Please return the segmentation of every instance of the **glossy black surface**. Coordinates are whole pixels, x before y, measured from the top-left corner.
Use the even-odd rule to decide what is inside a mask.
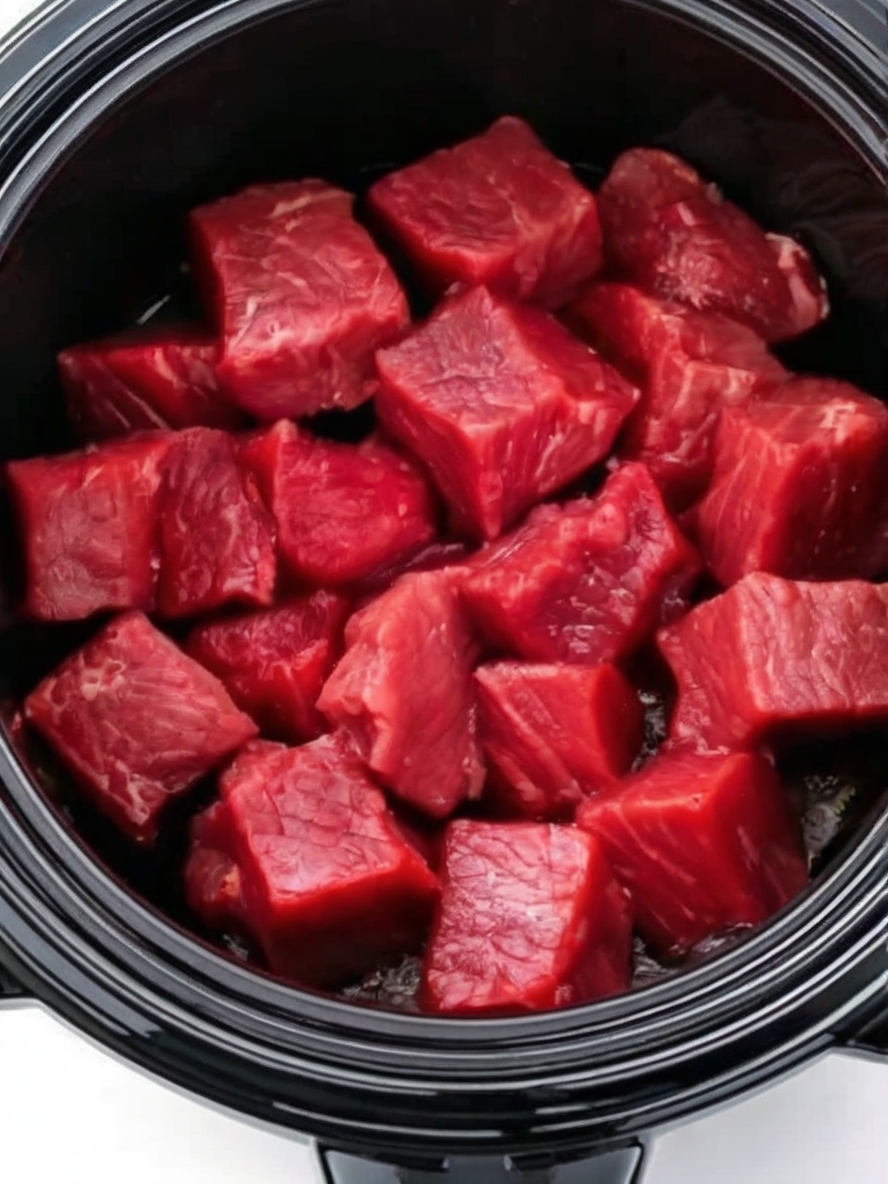
[[[162,3],[103,6],[72,0],[0,57],[0,141],[0,355],[3,359],[0,452],[21,456],[67,443],[52,355],[62,345],[121,326],[180,281],[182,215],[194,203],[251,181],[311,173],[360,188],[367,171],[473,132],[504,110],[526,115],[556,151],[596,175],[622,147],[654,139],[686,154],[774,227],[798,233],[812,245],[830,276],[835,318],[792,354],[793,364],[831,370],[888,397],[888,214],[884,64],[876,47],[812,0],[669,0],[639,4],[612,0],[335,0],[294,6],[249,0],[206,8]],[[161,885],[149,865],[138,872],[101,826],[75,807],[63,781],[36,794],[27,774],[40,772],[8,728],[0,746],[0,959],[14,978],[91,1034],[154,1072],[245,1113],[313,1133],[336,1146],[399,1157],[582,1151],[733,1096],[852,1034],[884,1004],[888,971],[888,818],[884,796],[851,828],[811,892],[755,938],[677,980],[605,1004],[513,1020],[460,1022],[387,1014],[296,991],[225,960],[130,893],[119,872],[157,900]],[[9,625],[0,639],[0,683],[12,694],[25,690],[70,645],[71,635]],[[80,832],[100,843],[105,866],[89,857]],[[63,31],[84,30],[61,48]]]
[[[642,1147],[630,1146],[588,1158],[562,1163],[523,1161],[519,1158],[476,1158],[455,1156],[437,1163],[403,1165],[393,1165],[377,1159],[369,1160],[332,1150],[320,1149],[320,1157],[327,1184],[457,1184],[461,1181],[477,1181],[486,1184],[637,1184],[642,1161]]]

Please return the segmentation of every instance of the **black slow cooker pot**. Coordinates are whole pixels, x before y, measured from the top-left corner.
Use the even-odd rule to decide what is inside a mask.
[[[58,347],[118,328],[178,288],[184,211],[197,203],[260,179],[318,175],[360,190],[376,169],[460,139],[506,111],[527,116],[555,151],[593,179],[622,147],[655,141],[682,152],[771,226],[804,237],[829,275],[836,314],[791,360],[840,375],[888,398],[888,44],[884,0],[228,0],[215,4],[177,0],[54,0],[0,47],[0,450],[5,458],[58,449],[68,443],[53,361]],[[444,1021],[362,1008],[288,987],[214,953],[123,881],[128,866],[93,834],[101,862],[70,823],[64,787],[48,784],[8,715],[0,750],[0,991],[34,997],[136,1065],[240,1113],[316,1137],[333,1180],[423,1179],[441,1172],[623,1184],[640,1177],[644,1132],[752,1088],[837,1045],[884,1046],[888,1032],[888,793],[845,830],[807,894],[750,940],[676,978],[611,1001],[518,1019]],[[49,667],[71,638],[9,621],[0,634],[0,692],[13,697]]]

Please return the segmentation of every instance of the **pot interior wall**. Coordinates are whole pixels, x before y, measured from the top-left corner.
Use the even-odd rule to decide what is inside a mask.
[[[97,126],[55,171],[0,260],[0,351],[3,391],[0,401],[0,457],[24,456],[70,445],[53,358],[60,347],[124,327],[164,297],[173,296],[165,310],[188,310],[191,303],[184,263],[183,215],[193,205],[251,182],[318,175],[359,191],[381,170],[479,130],[500,113],[525,115],[551,147],[593,184],[619,150],[638,143],[660,143],[685,155],[773,228],[800,234],[813,249],[830,279],[835,314],[826,327],[786,352],[794,366],[834,373],[888,398],[888,195],[833,125],[761,66],[671,18],[613,0],[335,0],[278,14],[197,53],[134,96]],[[11,698],[29,689],[85,632],[84,627],[32,629],[13,622],[0,634],[0,684]],[[106,825],[76,803],[44,768],[43,781],[73,815],[78,829],[115,869],[166,908],[179,909],[171,867],[121,851]],[[173,819],[169,861],[178,859],[182,839]],[[872,779],[871,799],[888,777]]]

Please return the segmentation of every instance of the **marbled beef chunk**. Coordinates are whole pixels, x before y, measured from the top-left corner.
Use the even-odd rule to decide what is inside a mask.
[[[210,807],[193,831],[185,884],[192,907],[210,926],[223,929],[230,920],[243,925],[261,947],[271,971],[305,985],[337,987],[369,971],[381,960],[418,950],[437,896],[437,879],[414,848],[403,838],[378,788],[370,780],[357,757],[335,737],[324,737],[297,749],[262,742],[247,747],[220,779],[221,803]]]
[[[852,581],[822,583],[789,581],[766,573],[752,573],[723,594],[694,608],[680,621],[659,633],[658,644],[678,683],[678,697],[670,728],[671,739],[713,749],[750,747],[772,739],[821,737],[888,720],[888,586]]]
[[[691,516],[701,552],[714,577],[725,587],[753,571],[765,571],[795,579],[873,577],[888,559],[888,407],[850,385],[836,380],[801,377],[787,382],[766,400],[725,410],[717,435],[714,474],[710,490]]]
[[[423,962],[421,998],[428,1010],[442,1013],[497,1014],[534,1011],[601,998],[627,989],[630,975],[632,922],[628,896],[616,881],[602,848],[594,838],[574,828],[541,823],[492,823],[457,820],[448,829],[443,857],[440,907]]]
[[[469,564],[462,589],[469,611],[491,642],[506,651],[531,661],[578,663],[593,666],[628,655],[645,641],[664,616],[683,610],[683,598],[700,572],[696,553],[670,519],[647,468],[639,464],[627,464],[611,475],[597,496],[537,508],[520,528],[485,551]]]
[[[222,343],[216,371],[222,388],[234,403],[262,421],[312,414],[326,408],[353,408],[374,394],[373,351],[397,337],[409,321],[408,305],[392,270],[365,229],[352,216],[353,196],[318,179],[256,186],[198,208],[191,213],[192,251],[196,272]]]
[[[204,329],[185,326],[147,328],[71,347],[59,353],[58,364],[72,424],[84,440],[97,440],[145,429],[181,429],[196,426],[235,428],[243,422],[243,414],[221,395],[215,369],[219,347],[216,338]]]
[[[687,164],[662,150],[632,149],[617,160],[597,196],[609,263],[620,276],[660,296],[705,311],[719,312],[748,325],[770,342],[795,337],[825,319],[829,309],[825,287],[805,249],[792,239],[765,233],[751,217],[721,196],[715,185],[709,185]]]
[[[496,121],[486,132],[385,176],[371,188],[368,199],[370,210],[399,245],[434,292],[443,291],[453,283],[484,284],[497,291],[554,308],[566,302],[583,282],[596,273],[601,261],[601,234],[594,196],[575,179],[567,165],[554,158],[524,121],[507,116]]]
[[[151,611],[155,607],[157,580],[160,562],[158,532],[159,500],[163,467],[173,435],[151,432],[60,456],[41,457],[8,463],[7,474],[24,554],[26,610],[34,617],[49,621],[78,620],[100,611],[136,608]]]
[[[235,707],[222,683],[185,654],[138,611],[118,616],[39,685],[25,700],[25,719],[43,735],[79,783],[85,795],[128,836],[139,841],[153,840],[166,802],[186,792],[197,780],[258,733],[254,722]]]
[[[678,751],[659,755],[638,773],[610,791],[586,800],[577,811],[577,823],[600,841],[619,879],[632,894],[637,928],[651,948],[661,955],[680,955],[707,938],[738,927],[759,924],[792,899],[808,882],[798,817],[793,815],[773,766],[759,754],[702,755]]]
[[[520,306],[478,287],[445,302],[427,323],[397,345],[380,351],[376,358],[381,383],[377,411],[388,431],[424,463],[450,509],[456,528],[478,539],[494,539],[537,502],[567,484],[604,457],[641,394],[591,349],[571,336],[556,320],[536,309]]]
[[[533,819],[569,816],[586,795],[604,789],[625,773],[642,744],[642,706],[633,688],[621,672],[611,664],[589,667],[564,664],[540,664],[505,661],[481,665],[475,672],[479,714],[479,734],[491,773],[491,788],[501,809]]]

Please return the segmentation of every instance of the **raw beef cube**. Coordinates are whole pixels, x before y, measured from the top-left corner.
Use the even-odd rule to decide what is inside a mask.
[[[793,582],[765,573],[753,573],[720,596],[698,606],[681,621],[660,633],[657,641],[677,680],[679,695],[671,726],[671,738],[714,749],[750,747],[775,737],[819,736],[888,720],[888,585],[877,586],[859,581],[824,583]]]
[[[586,795],[606,787],[626,772],[641,745],[643,709],[632,687],[613,664],[591,667],[503,662],[480,666],[476,672],[480,737],[487,760],[495,776],[497,799],[509,811],[532,818],[556,817],[571,812]]]
[[[632,920],[626,892],[618,885],[600,845],[587,834],[573,828],[529,822],[500,824],[460,820],[450,824],[444,850],[440,908],[423,962],[422,993],[424,1006],[436,1012],[499,1013],[534,1011],[605,997],[629,988]]]
[[[42,457],[8,463],[7,472],[23,545],[26,584],[25,605],[30,614],[42,620],[76,620],[106,609],[154,608],[158,568],[158,505],[162,468],[171,437],[164,433],[146,433],[133,438],[54,457]]]
[[[352,217],[353,196],[318,180],[257,186],[198,208],[191,215],[193,253],[197,272],[223,340],[217,370],[220,383],[233,402],[262,421],[311,414],[325,408],[353,408],[374,394],[374,350],[396,338],[409,321],[407,302],[390,267],[367,233]]]
[[[593,666],[619,658],[635,650],[664,617],[684,610],[684,598],[700,570],[694,550],[670,520],[648,471],[641,464],[627,464],[612,474],[597,497],[539,507],[519,529],[471,560],[463,585],[464,598],[475,620],[494,644],[527,660],[546,662],[563,661]]]
[[[700,755],[678,752],[660,755],[616,791],[594,797],[579,806],[577,821],[600,841],[617,875],[632,894],[637,929],[656,953],[669,956],[683,953],[709,936],[763,922],[802,890],[808,879],[799,823],[790,810],[774,767],[759,754]]]
[[[230,927],[240,928],[247,916],[243,881],[239,867],[232,855],[233,841],[225,804],[217,800],[193,819],[190,833],[191,843],[184,871],[185,892],[188,905],[198,918],[211,930],[222,931]]]
[[[215,370],[218,343],[205,331],[188,327],[147,329],[79,345],[60,352],[58,362],[71,420],[84,439],[100,439],[148,428],[181,429],[201,425],[223,428],[238,427],[244,416],[220,395]]]
[[[158,612],[167,617],[181,617],[227,604],[268,605],[273,599],[276,576],[274,526],[252,476],[240,462],[238,444],[229,434],[211,429],[195,428],[179,434],[167,457],[162,502],[161,529],[161,566],[158,590]]]
[[[639,380],[644,392],[642,402],[631,417],[621,443],[621,454],[644,461],[671,508],[684,509],[704,492],[711,476],[715,433],[722,407],[749,403],[789,376],[754,330],[717,313],[703,313],[646,294],[631,285],[610,283],[594,285],[570,307],[570,321]]]
[[[515,305],[479,287],[446,302],[424,326],[397,345],[376,355],[381,385],[376,411],[389,431],[425,463],[453,513],[458,526],[479,538],[494,539],[532,505],[580,475],[607,454],[619,429],[640,396],[638,391],[552,318],[538,310]]]
[[[285,420],[248,441],[241,454],[256,475],[277,524],[278,543],[282,560],[296,577],[307,583],[340,585],[355,582],[422,549],[436,535],[435,508],[428,485],[412,464],[374,436],[357,446],[314,438]]]
[[[766,401],[727,409],[717,435],[715,470],[712,485],[693,515],[702,555],[718,581],[726,586],[752,571],[767,571],[793,578],[823,578],[868,577],[876,574],[884,558],[882,541],[888,522],[888,408],[880,401],[836,380],[799,378],[785,384]]]
[[[369,207],[435,291],[442,291],[452,283],[485,284],[505,294],[556,308],[570,298],[581,284],[598,270],[601,260],[601,234],[594,196],[574,178],[568,166],[554,158],[523,120],[503,116],[484,133],[449,149],[445,149],[379,180],[368,193]]]
[[[797,336],[826,318],[829,308],[824,285],[805,249],[789,238],[767,234],[745,213],[722,197],[715,185],[707,185],[693,169],[670,154],[657,150],[635,149],[620,157],[597,195],[610,265],[624,277],[661,296],[706,311],[719,312],[747,324],[771,342]]]
[[[416,951],[427,927],[437,895],[437,880],[422,858],[402,837],[379,789],[371,781],[356,756],[332,736],[295,749],[264,745],[254,754],[249,746],[220,779],[220,792],[232,838],[230,848],[242,879],[246,925],[262,948],[271,971],[308,985],[337,987],[373,968],[378,959]]]
[[[331,722],[344,728],[373,772],[395,794],[433,818],[445,818],[465,799],[479,796],[484,774],[477,740],[472,670],[475,650],[459,599],[460,569],[446,569],[440,572],[409,574],[351,618],[345,628],[346,652],[322,690],[317,706]]]
[[[25,700],[26,719],[43,735],[77,779],[85,794],[131,838],[145,842],[153,839],[166,800],[181,795],[225,757],[257,734],[255,724],[235,707],[221,682],[182,652],[138,611],[117,617],[38,686]]]
[[[265,734],[297,742],[316,738],[323,730],[323,722],[314,705],[340,651],[342,630],[350,607],[346,598],[333,592],[319,591],[313,595],[274,608],[233,616],[200,625],[189,636],[187,649],[191,656],[221,679],[236,704],[255,720]]]

